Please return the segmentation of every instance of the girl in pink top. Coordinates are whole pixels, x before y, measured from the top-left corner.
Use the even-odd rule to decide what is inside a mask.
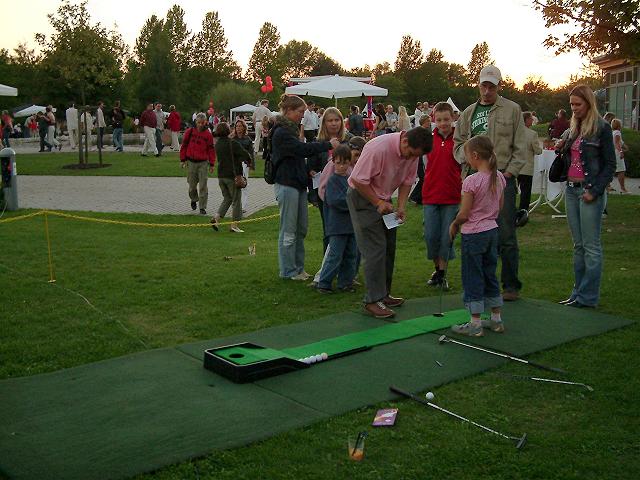
[[[501,307],[503,302],[496,274],[498,254],[498,226],[496,220],[503,205],[503,193],[506,183],[504,176],[497,169],[497,162],[491,141],[487,136],[481,135],[470,139],[464,146],[465,155],[471,167],[478,171],[464,179],[462,187],[463,196],[459,212],[450,227],[451,243],[460,230],[462,233],[461,251],[462,263],[462,282],[464,291],[463,300],[471,316],[469,323],[452,326],[452,332],[475,337],[484,336],[483,327],[498,333],[504,332],[504,327],[501,317]],[[490,320],[481,320],[480,316],[484,311],[486,306],[492,310]]]

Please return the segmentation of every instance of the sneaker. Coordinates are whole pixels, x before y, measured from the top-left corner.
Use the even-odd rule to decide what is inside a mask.
[[[436,286],[440,284],[440,281],[441,275],[439,270],[435,270],[432,274],[430,278],[427,282],[427,285],[432,286]]]
[[[332,289],[328,288],[317,287],[316,290],[321,294],[333,294],[334,292]]]
[[[382,303],[388,307],[398,307],[402,305],[405,301],[403,298],[390,296],[391,295],[387,295],[382,301]]]
[[[195,211],[197,207],[197,202],[195,201],[191,201],[190,206],[191,204],[191,209]]]
[[[219,217],[216,213],[211,219],[210,222],[212,225],[213,230],[218,231],[219,231]]]
[[[244,233],[244,230],[243,230],[236,226],[232,226],[231,228],[230,226],[230,232],[237,233]],[[306,281],[306,278],[305,279]]]
[[[355,278],[352,282],[352,286],[357,287],[362,286],[362,283],[360,282],[356,279]]]
[[[364,310],[369,314],[377,318],[391,318],[395,316],[395,312],[389,308],[382,302],[375,302],[373,303],[369,303],[364,305]]]
[[[292,277],[290,277],[291,280],[300,281],[305,281],[312,277],[308,273],[304,271],[303,271],[298,274]]]
[[[492,331],[496,333],[502,333],[505,331],[504,324],[502,321],[495,321],[489,318],[490,319],[482,319],[481,322],[481,327],[486,329],[490,329]]]
[[[467,323],[459,325],[454,325],[451,327],[451,331],[458,334],[474,337],[480,337],[484,336],[482,326],[477,326],[468,321]]]
[[[199,212],[200,212],[201,215],[206,215],[206,210],[204,208],[200,208]]]
[[[339,289],[341,292],[348,293],[354,293],[356,292],[356,288],[352,285],[348,285]]]

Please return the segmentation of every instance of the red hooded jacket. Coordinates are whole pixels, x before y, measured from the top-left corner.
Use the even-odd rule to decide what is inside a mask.
[[[200,132],[197,128],[193,127],[186,130],[182,142],[180,150],[180,161],[183,162],[190,160],[196,162],[208,161],[212,168],[215,163],[216,157],[213,140],[213,136],[210,130],[207,128]]]

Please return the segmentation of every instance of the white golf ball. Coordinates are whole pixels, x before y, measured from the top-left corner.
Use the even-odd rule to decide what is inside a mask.
[[[427,392],[425,396],[427,400],[433,400],[435,396],[433,392]]]
[[[321,354],[322,360],[327,360],[328,358],[328,354],[325,352],[324,352]]]
[[[324,359],[323,358],[321,354],[317,354],[316,356],[315,354],[315,358],[316,362],[320,362]]]
[[[314,363],[316,362],[316,358],[315,355],[313,355],[309,357],[309,363]]]

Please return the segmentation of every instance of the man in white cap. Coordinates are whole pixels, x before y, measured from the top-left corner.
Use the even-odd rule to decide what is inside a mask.
[[[526,160],[525,150],[527,143],[521,109],[519,105],[498,95],[501,79],[501,72],[496,66],[488,65],[481,70],[479,80],[480,99],[465,109],[458,120],[454,135],[454,155],[459,164],[465,164],[464,144],[469,139],[477,135],[487,135],[492,141],[497,159],[497,167],[504,175],[507,181],[504,191],[504,205],[498,218],[499,234],[499,251],[502,263],[501,279],[504,301],[518,300],[522,284],[518,277],[519,252],[516,234],[516,179]],[[468,171],[468,167],[463,166],[463,171]]]

